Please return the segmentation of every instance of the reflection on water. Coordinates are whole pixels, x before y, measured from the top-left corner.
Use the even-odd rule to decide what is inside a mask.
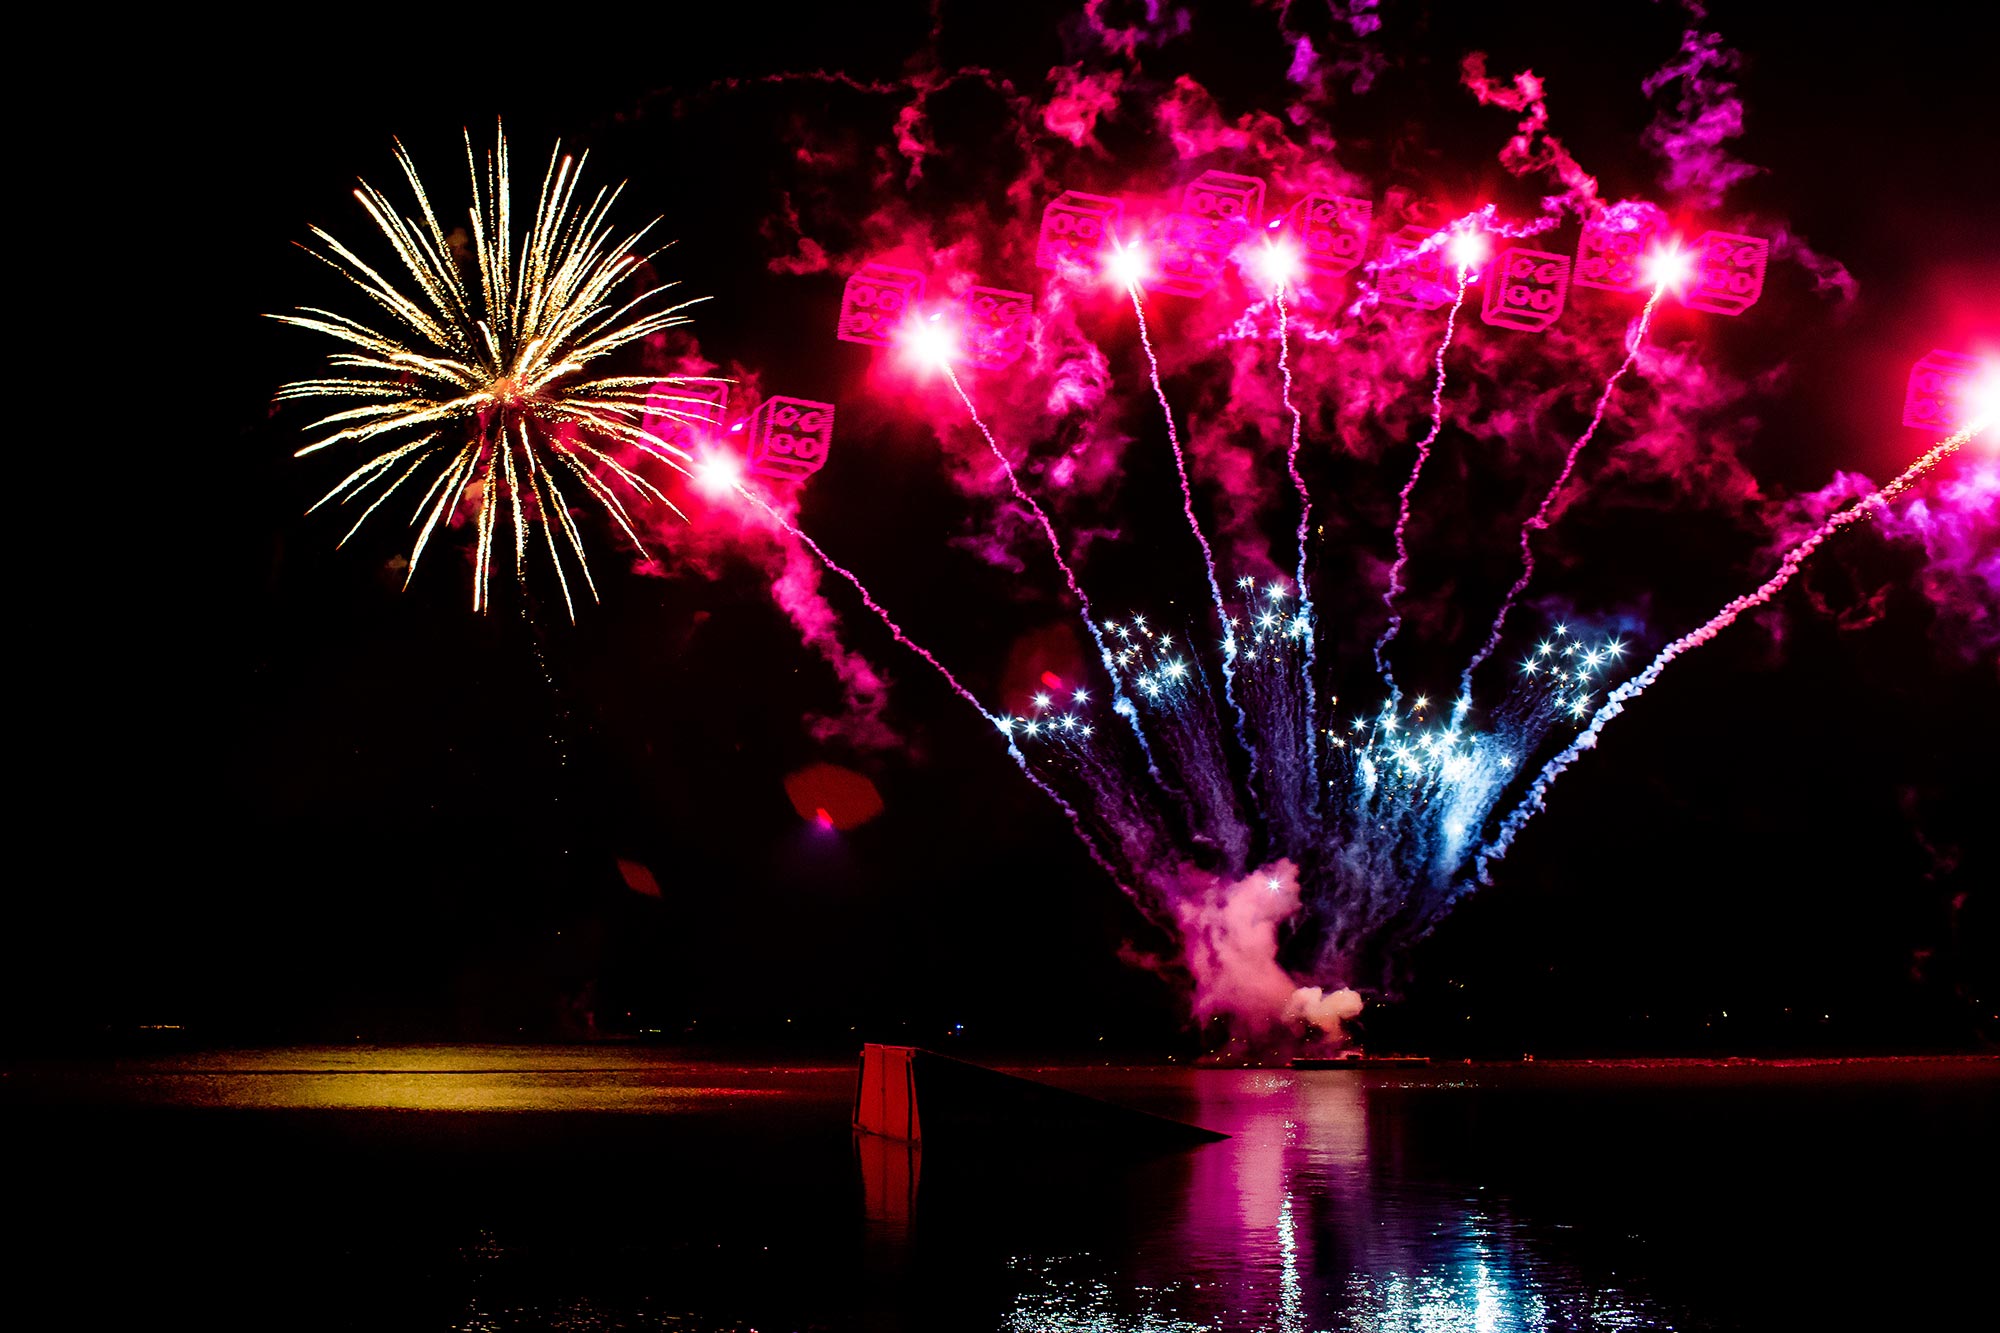
[[[1230,1140],[1148,1159],[1015,1153],[937,1144],[920,1152],[848,1133],[853,1068],[747,1066],[638,1051],[432,1048],[210,1055],[106,1065],[0,1066],[0,1127],[47,1169],[10,1180],[10,1216],[30,1223],[19,1270],[67,1275],[73,1317],[38,1326],[102,1326],[121,1295],[146,1327],[171,1310],[206,1328],[412,1328],[514,1333],[541,1329],[1062,1333],[1504,1333],[1574,1330],[1979,1326],[1985,1237],[1964,1219],[2000,1186],[1992,1124],[2000,1122],[2000,1062],[1965,1061],[1773,1066],[1442,1067],[1419,1071],[1045,1070],[1048,1081],[1227,1132]]]
[[[1672,1327],[1667,1318],[1611,1287],[1591,1283],[1543,1253],[1492,1203],[1393,1179],[1393,1161],[1403,1146],[1393,1124],[1371,1135],[1366,1081],[1346,1071],[1275,1075],[1214,1072],[1193,1077],[1198,1119],[1234,1137],[1194,1154],[1185,1192],[1134,1249],[1129,1271],[1120,1275],[1116,1256],[1087,1253],[1014,1263],[1023,1285],[1004,1326],[1010,1330],[1074,1330],[1078,1333],[1187,1333],[1199,1329],[1240,1328],[1292,1333],[1334,1329],[1392,1333],[1533,1333],[1553,1329],[1640,1329]],[[1371,1143],[1391,1161],[1371,1161]]]
[[[659,1114],[796,1090],[786,1076],[824,1070],[737,1066],[659,1057],[646,1051],[484,1046],[356,1047],[213,1053],[184,1058],[128,1061],[114,1066],[57,1066],[35,1071],[35,1084],[48,1093],[79,1087],[85,1096],[105,1094],[140,1104],[221,1109],[491,1112],[635,1112]]]
[[[1161,1313],[1161,1308],[1183,1297],[1180,1283],[1161,1288],[1137,1288],[1118,1295],[1098,1277],[1085,1275],[1089,1260],[1065,1257],[1051,1260],[1012,1260],[1008,1266],[1021,1285],[1020,1296],[1000,1327],[1007,1333],[1203,1333],[1212,1326]]]

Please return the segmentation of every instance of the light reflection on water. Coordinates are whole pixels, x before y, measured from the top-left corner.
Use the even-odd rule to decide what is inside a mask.
[[[11,1179],[10,1212],[32,1224],[24,1271],[75,1264],[76,1327],[97,1323],[107,1254],[148,1327],[197,1276],[226,1262],[229,1281],[205,1282],[196,1327],[270,1327],[267,1311],[313,1307],[289,1327],[414,1328],[510,1333],[530,1330],[875,1333],[1547,1333],[1589,1330],[1979,1326],[1981,1240],[1958,1216],[2000,1192],[1991,1124],[2000,1122],[2000,1061],[1880,1062],[1807,1068],[1758,1066],[1441,1067],[1425,1071],[1023,1070],[1034,1077],[1230,1133],[1228,1141],[1142,1160],[996,1154],[989,1143],[910,1149],[848,1134],[853,1066],[758,1066],[637,1050],[437,1047],[282,1051],[0,1068],[0,1124],[50,1170]]]
[[[1502,1210],[1445,1192],[1387,1180],[1370,1159],[1368,1083],[1347,1071],[1276,1076],[1211,1071],[1196,1077],[1195,1117],[1234,1137],[1194,1152],[1186,1191],[1132,1251],[1140,1258],[1122,1284],[1115,1276],[1120,1256],[1085,1253],[1013,1261],[1022,1286],[1004,1327],[1011,1333],[1201,1333],[1225,1329],[1267,1329],[1277,1333],[1538,1333],[1559,1329],[1652,1329],[1674,1327],[1662,1311],[1649,1311],[1615,1288],[1592,1284],[1535,1253]],[[1168,1280],[1143,1260],[1149,1254],[1183,1276]]]

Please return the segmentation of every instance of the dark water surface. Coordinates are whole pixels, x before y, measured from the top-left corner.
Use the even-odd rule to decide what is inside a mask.
[[[2000,1165],[2000,1061],[1959,1059],[1775,1065],[1664,1064],[1464,1066],[1319,1072],[1063,1068],[1032,1071],[1054,1083],[1228,1131],[1230,1141],[1146,1160],[1035,1156],[933,1145],[920,1154],[849,1135],[852,1067],[748,1067],[635,1050],[431,1047],[277,1051],[110,1064],[13,1064],[0,1080],[8,1159],[7,1307],[14,1327],[519,1330],[1011,1330],[1485,1333],[1550,1329],[1878,1329],[1987,1327]]]

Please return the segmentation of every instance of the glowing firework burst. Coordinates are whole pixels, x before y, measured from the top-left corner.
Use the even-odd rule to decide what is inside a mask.
[[[552,151],[526,233],[516,237],[507,142],[503,131],[482,164],[465,136],[472,196],[468,232],[443,228],[408,153],[398,142],[395,156],[417,204],[413,219],[364,180],[354,192],[405,272],[404,288],[317,226],[311,229],[322,248],[303,246],[364,293],[379,311],[371,322],[312,306],[272,318],[329,336],[349,348],[329,356],[330,375],[284,384],[277,400],[331,399],[342,405],[306,429],[330,432],[296,452],[299,457],[337,446],[360,445],[374,452],[307,511],[333,503],[363,506],[341,545],[393,497],[418,495],[407,520],[418,533],[409,558],[409,578],[436,531],[464,510],[477,527],[473,609],[487,609],[498,531],[504,518],[511,528],[515,575],[525,580],[531,528],[539,526],[572,620],[575,606],[557,533],[594,599],[597,592],[564,486],[574,481],[643,552],[626,496],[673,506],[667,496],[629,464],[646,454],[692,477],[693,456],[640,427],[641,412],[686,421],[704,420],[705,400],[656,390],[691,382],[650,375],[591,375],[590,367],[627,345],[688,322],[682,313],[695,301],[657,304],[674,283],[633,294],[627,288],[649,257],[638,248],[659,219],[626,236],[614,233],[609,215],[624,186],[601,188],[584,203],[578,189],[585,161]]]
[[[358,525],[399,491],[415,492],[416,556],[463,504],[478,526],[474,607],[485,607],[497,524],[511,517],[517,574],[538,521],[559,576],[566,569],[555,528],[589,577],[557,480],[580,482],[638,545],[622,494],[667,500],[632,469],[643,453],[663,459],[710,499],[742,498],[761,535],[775,530],[854,589],[869,612],[999,733],[1010,760],[1060,808],[1091,857],[1178,948],[1198,1015],[1253,1043],[1302,1039],[1301,1022],[1335,1040],[1369,994],[1394,994],[1402,955],[1503,857],[1560,776],[1670,663],[1776,596],[1825,540],[1884,509],[1990,422],[1972,359],[1940,349],[1912,368],[1905,421],[1955,434],[1785,553],[1777,573],[1625,676],[1626,643],[1557,624],[1476,707],[1474,677],[1500,650],[1566,499],[1591,483],[1584,456],[1601,435],[1660,467],[1692,472],[1683,411],[1709,411],[1704,367],[1675,332],[1653,339],[1662,304],[1734,318],[1762,300],[1767,267],[1785,253],[1823,265],[1800,241],[1711,227],[1683,248],[1684,205],[1608,199],[1548,130],[1542,82],[1526,72],[1503,84],[1469,56],[1462,76],[1481,103],[1525,113],[1499,160],[1516,178],[1551,173],[1563,188],[1526,216],[1385,197],[1379,221],[1365,179],[1275,129],[1248,145],[1271,179],[1214,169],[1152,200],[1065,190],[1046,201],[1033,259],[1048,277],[1030,292],[1021,273],[965,270],[959,256],[1020,254],[1018,236],[940,234],[899,198],[826,229],[897,245],[841,255],[840,343],[895,352],[909,378],[949,388],[984,449],[1013,503],[1033,519],[1098,659],[1005,711],[983,700],[798,523],[797,509],[748,479],[800,483],[825,464],[835,404],[771,395],[747,422],[748,453],[687,441],[688,454],[634,424],[707,406],[692,394],[664,413],[650,377],[584,379],[585,365],[681,319],[612,294],[640,261],[605,224],[615,191],[579,208],[576,164],[552,156],[531,226],[517,243],[509,228],[506,145],[473,172],[472,239],[443,234],[406,155],[397,153],[420,210],[412,222],[366,184],[356,193],[415,284],[407,296],[322,232],[326,259],[385,312],[379,329],[312,308],[282,318],[346,342],[333,378],[288,385],[280,396],[349,398],[304,453],[354,440],[374,453],[320,502],[363,505]],[[1401,634],[1420,483],[1446,432],[1535,445],[1563,394],[1533,385],[1491,340],[1536,333],[1556,383],[1588,373],[1596,406],[1547,475],[1533,474],[1518,534],[1519,569],[1450,698],[1405,695],[1388,653]],[[1076,458],[1101,453],[1098,476],[1116,476],[1124,442],[1091,426],[1039,486],[1026,449],[1103,408],[1117,378],[1078,309],[1123,321],[1126,301],[1152,398],[1209,599],[1174,623],[1098,616],[1054,501],[1077,484]],[[1304,447],[1370,458],[1381,438],[1415,446],[1397,501],[1382,619],[1341,624],[1345,600],[1311,568],[1325,508],[1300,465]],[[1185,80],[1159,109],[1183,160],[1241,138]],[[1291,552],[1266,550],[1259,468],[1235,462],[1260,437],[1297,497]],[[1049,183],[1061,161],[1042,154],[1056,116],[1009,91],[1032,172],[1008,188],[1009,200]],[[1329,666],[1380,628],[1364,701],[1341,704]],[[899,125],[899,147],[925,151],[924,84]],[[1213,541],[1198,513],[1197,486],[1218,489]],[[1406,378],[1420,414],[1414,431],[1391,406]],[[1169,401],[1172,379],[1197,386],[1194,409]],[[1260,571],[1228,584],[1217,568],[1235,558]],[[1297,202],[1266,226],[1265,201],[1283,191]],[[1119,103],[1117,71],[1095,94]],[[1623,358],[1599,354],[1620,327]],[[1575,249],[1549,233],[1575,222]],[[1068,143],[1100,149],[1086,125]],[[1616,303],[1651,290],[1635,314]]]
[[[1977,433],[1964,430],[1788,555],[1780,574],[1624,681],[1626,642],[1583,637],[1563,624],[1526,653],[1508,685],[1475,711],[1473,674],[1502,644],[1507,620],[1535,574],[1533,535],[1547,530],[1626,377],[1640,365],[1660,302],[1696,281],[1694,261],[1667,239],[1637,257],[1619,289],[1652,291],[1624,329],[1623,356],[1597,389],[1594,409],[1519,532],[1522,567],[1449,700],[1408,699],[1390,671],[1386,650],[1398,630],[1414,490],[1447,419],[1448,362],[1470,285],[1509,260],[1528,260],[1517,287],[1481,304],[1486,324],[1543,332],[1559,311],[1570,275],[1563,254],[1512,247],[1496,255],[1492,238],[1525,239],[1555,228],[1558,212],[1513,223],[1488,205],[1442,227],[1397,232],[1369,272],[1382,291],[1364,290],[1327,326],[1324,299],[1296,288],[1303,263],[1279,236],[1235,249],[1248,307],[1226,337],[1272,337],[1278,390],[1268,426],[1299,504],[1293,579],[1241,576],[1226,596],[1215,547],[1198,516],[1189,464],[1193,422],[1169,401],[1149,309],[1155,253],[1106,232],[1092,273],[1074,254],[1058,255],[1058,281],[1126,297],[1190,533],[1200,551],[1212,608],[1170,626],[1143,616],[1099,620],[1047,507],[1029,491],[957,366],[976,365],[940,315],[908,318],[880,345],[901,347],[914,375],[941,372],[1019,505],[1033,516],[1102,660],[1103,678],[1033,695],[1019,712],[992,711],[903,630],[851,572],[812,551],[860,590],[869,608],[998,730],[1014,763],[1061,809],[1093,859],[1180,949],[1198,1018],[1227,1020],[1231,1037],[1249,1046],[1298,1039],[1300,1023],[1336,1039],[1368,994],[1393,994],[1407,949],[1438,924],[1543,805],[1549,786],[1672,658],[1709,639],[1745,608],[1769,600],[1828,535],[1887,504]],[[1327,344],[1386,304],[1444,313],[1403,336],[1429,343],[1429,426],[1400,495],[1383,630],[1373,653],[1382,691],[1358,711],[1324,692],[1316,655],[1347,627],[1326,624],[1315,610],[1309,566],[1315,498],[1297,464],[1307,429],[1292,356],[1295,292]],[[1938,372],[1919,369],[1918,406],[1936,398]],[[1582,210],[1586,234],[1594,218],[1642,211],[1592,206]],[[854,280],[881,282],[887,266],[868,264]],[[1746,278],[1738,310],[1755,300],[1760,279]],[[1233,359],[1232,389],[1256,389]],[[1261,311],[1276,316],[1269,335],[1255,332]],[[897,269],[912,290],[925,276]],[[1529,313],[1496,321],[1510,303]],[[1044,219],[1071,205],[1065,193]]]

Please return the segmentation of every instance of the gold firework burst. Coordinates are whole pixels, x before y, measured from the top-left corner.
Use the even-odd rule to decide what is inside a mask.
[[[361,445],[375,452],[310,508],[366,503],[341,545],[393,497],[422,493],[408,519],[417,536],[409,557],[409,578],[441,522],[449,525],[463,504],[477,530],[472,607],[486,610],[501,510],[511,524],[516,575],[525,579],[532,527],[540,527],[572,620],[575,611],[557,531],[594,599],[598,594],[563,485],[573,478],[641,551],[645,550],[623,495],[677,507],[631,465],[643,453],[687,474],[690,455],[642,426],[647,416],[704,422],[702,399],[670,391],[689,379],[648,375],[588,375],[588,367],[628,344],[688,322],[682,313],[696,301],[657,305],[674,283],[630,295],[624,288],[648,258],[637,249],[658,221],[620,239],[608,217],[624,187],[601,189],[584,205],[577,187],[586,161],[552,152],[526,236],[515,239],[505,130],[482,165],[465,135],[471,189],[470,232],[443,230],[409,154],[398,141],[395,157],[414,196],[417,218],[400,213],[383,192],[362,181],[354,193],[408,275],[406,291],[318,226],[310,229],[323,248],[302,246],[364,292],[380,312],[369,322],[312,306],[271,318],[335,338],[348,349],[330,355],[328,376],[287,383],[277,400],[335,399],[349,402],[306,428],[332,432],[296,451],[299,457],[336,446]]]

